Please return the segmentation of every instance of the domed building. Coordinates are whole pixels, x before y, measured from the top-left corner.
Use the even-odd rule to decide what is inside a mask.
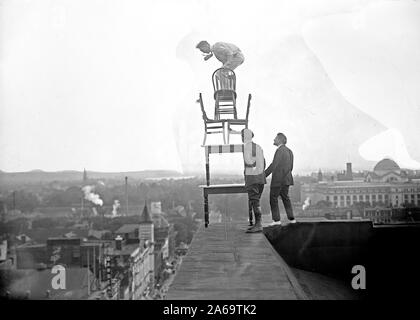
[[[385,158],[380,161],[374,166],[373,171],[368,172],[362,179],[349,179],[350,175],[342,174],[347,179],[339,179],[327,181],[318,181],[315,183],[302,184],[301,189],[301,199],[308,199],[311,203],[315,204],[320,201],[325,201],[331,203],[332,208],[348,208],[358,203],[370,203],[374,212],[374,218],[370,217],[365,211],[364,218],[371,218],[375,221],[390,221],[390,208],[400,207],[408,204],[416,206],[420,206],[420,179],[412,179],[404,169],[403,171],[393,159]],[[384,214],[380,213],[383,208]],[[351,168],[351,165],[347,167]]]
[[[400,173],[400,171],[401,171],[399,166],[396,162],[391,159],[387,158],[385,158],[377,163],[374,168],[374,172],[380,175],[383,174],[385,174],[389,172],[396,172]]]
[[[374,167],[373,171],[367,174],[365,180],[367,182],[403,182],[408,181],[407,175],[404,170],[403,172],[397,163],[393,159],[385,158],[377,163]]]

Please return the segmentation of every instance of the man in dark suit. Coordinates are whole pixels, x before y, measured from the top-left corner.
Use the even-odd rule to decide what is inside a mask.
[[[288,194],[289,186],[294,184],[292,173],[293,167],[293,161],[294,159],[292,151],[286,146],[287,140],[286,136],[282,133],[278,133],[274,140],[274,145],[278,147],[275,153],[273,161],[265,171],[266,178],[272,173],[272,177],[270,189],[270,204],[273,222],[269,225],[280,225],[280,215],[278,203],[278,198],[280,195],[285,208],[287,216],[291,223],[296,223],[293,213],[292,205]]]

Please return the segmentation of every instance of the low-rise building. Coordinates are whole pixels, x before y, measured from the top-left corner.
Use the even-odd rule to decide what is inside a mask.
[[[125,224],[116,231],[115,234],[121,236],[125,241],[125,243],[130,244],[138,242],[138,238],[142,235],[147,237],[148,234],[152,234],[150,230],[147,229],[150,223],[153,227],[153,244],[154,266],[154,271],[155,281],[159,281],[160,275],[163,271],[165,267],[165,263],[175,255],[175,232],[172,224],[169,224],[161,211],[159,202],[152,202],[153,215],[147,214],[146,216],[144,211],[139,224]]]
[[[0,242],[0,262],[2,262],[6,260],[7,258],[7,253],[8,249],[7,240],[4,240]]]
[[[393,215],[392,208],[378,207],[374,207],[376,208],[365,208],[364,210],[363,217],[372,221],[375,223],[390,223]]]
[[[94,277],[90,270],[86,268],[65,268],[65,279],[64,288],[57,289],[53,287],[53,279],[56,275],[50,269],[38,270],[21,270],[15,271],[15,281],[13,281],[7,289],[11,298],[18,299],[31,299],[42,300],[47,299],[70,300],[76,300],[87,299],[89,296],[89,287],[91,287]]]
[[[169,256],[169,243],[167,234],[170,227],[167,221],[159,217],[151,218],[146,204],[137,224],[123,226],[113,240],[101,240],[91,236],[91,240],[72,237],[58,237],[48,238],[45,244],[34,244],[26,243],[16,248],[17,264],[18,272],[26,272],[32,279],[44,279],[53,266],[60,265],[66,269],[77,270],[89,270],[88,280],[89,284],[89,291],[82,298],[97,299],[141,299],[153,292],[155,277],[155,256],[159,257],[159,261],[164,260]],[[36,287],[36,296],[33,287],[26,289],[31,292],[30,298],[43,298],[46,294],[46,282],[42,280],[39,291],[36,284],[30,284]],[[155,238],[154,220],[156,223],[157,237]],[[80,292],[72,296],[82,297]],[[155,247],[159,248],[155,255]],[[133,235],[137,235],[136,240]]]
[[[46,268],[47,264],[47,255],[46,244],[24,244],[17,247],[15,251],[16,253],[16,269],[37,269]]]

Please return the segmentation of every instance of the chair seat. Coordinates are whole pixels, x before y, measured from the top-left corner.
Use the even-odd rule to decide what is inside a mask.
[[[207,126],[206,129],[210,130],[217,129],[224,129],[224,126]]]
[[[240,125],[248,123],[247,122],[247,120],[245,119],[227,119],[227,122],[230,124],[236,124]]]
[[[222,126],[224,121],[225,122],[229,119],[215,119],[217,120],[210,119],[206,119],[205,122],[208,123],[214,124],[221,123]]]
[[[237,97],[237,95],[235,91],[231,90],[222,89],[214,92],[214,99],[225,100],[232,100],[233,98],[236,99]]]

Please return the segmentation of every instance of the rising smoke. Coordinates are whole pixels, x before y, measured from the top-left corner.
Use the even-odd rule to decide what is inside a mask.
[[[86,200],[90,201],[96,205],[102,206],[103,205],[103,201],[98,194],[93,193],[94,187],[95,186],[84,186],[82,189],[84,193],[84,196]]]
[[[112,217],[116,217],[118,213],[118,208],[120,207],[120,203],[119,200],[114,200],[113,208],[112,213]]]
[[[306,200],[305,200],[303,205],[302,208],[304,211],[310,204],[310,198],[308,197],[307,196]]]

